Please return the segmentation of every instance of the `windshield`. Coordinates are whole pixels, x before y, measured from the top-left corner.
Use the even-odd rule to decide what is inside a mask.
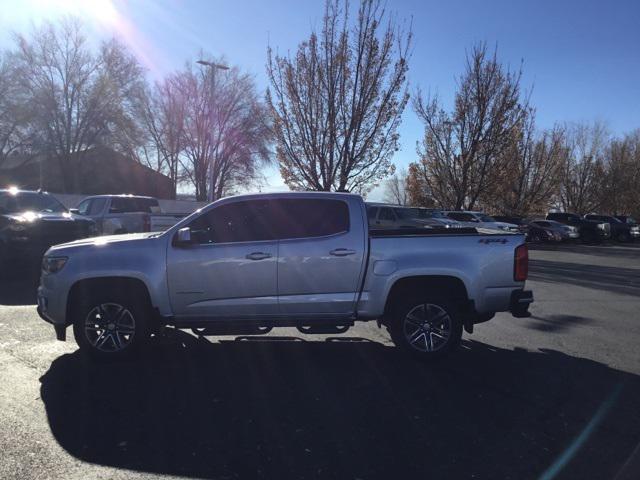
[[[8,192],[4,192],[0,194],[0,212],[13,214],[28,211],[44,213],[59,213],[67,211],[65,207],[56,199],[52,195],[27,192],[20,192],[15,194]]]

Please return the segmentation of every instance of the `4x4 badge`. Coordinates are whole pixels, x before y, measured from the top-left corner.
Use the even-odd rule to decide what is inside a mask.
[[[480,243],[488,244],[493,243],[499,243],[504,244],[508,242],[509,241],[505,238],[486,238],[484,239],[480,239],[479,242]]]

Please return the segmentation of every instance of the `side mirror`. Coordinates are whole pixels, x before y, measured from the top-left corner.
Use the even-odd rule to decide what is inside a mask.
[[[76,208],[73,208],[69,209],[69,211],[72,215],[73,214],[79,215],[80,213],[78,209]]]
[[[177,233],[174,238],[173,244],[174,246],[183,247],[192,244],[191,231],[189,227],[186,227],[179,229]]]

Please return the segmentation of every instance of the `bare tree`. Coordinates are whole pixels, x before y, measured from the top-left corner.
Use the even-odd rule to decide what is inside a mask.
[[[12,59],[3,54],[0,58],[0,167],[11,154],[21,151],[31,146],[32,132],[28,124],[32,117],[32,106],[26,97]]]
[[[108,142],[112,145],[126,144],[127,135],[131,136],[134,125],[132,118],[132,100],[143,79],[143,72],[136,59],[120,44],[114,40],[102,44],[97,54],[92,53],[88,46],[79,22],[72,19],[66,19],[56,26],[48,22],[28,36],[16,35],[18,48],[15,57],[21,79],[36,109],[34,128],[41,132],[47,152],[58,159],[66,191],[73,187],[67,183],[72,178],[73,159],[95,145]]]
[[[446,113],[437,97],[425,98],[419,91],[414,102],[414,109],[425,125],[425,136],[418,148],[420,163],[410,172],[423,176],[420,180],[428,189],[435,202],[442,208],[473,209],[481,199],[482,195],[493,190],[493,182],[497,177],[492,173],[501,168],[505,150],[509,147],[515,131],[521,123],[526,110],[526,99],[522,100],[520,88],[521,70],[512,73],[498,61],[496,50],[492,55],[488,54],[486,45],[481,44],[474,47],[467,56],[466,70],[459,82],[452,113]]]
[[[503,151],[502,168],[493,172],[497,177],[492,182],[495,190],[483,196],[483,204],[493,210],[508,214],[526,215],[546,212],[553,202],[561,180],[561,174],[567,151],[564,144],[564,129],[557,127],[539,134],[535,127],[535,110],[529,109],[520,126],[515,130],[509,147]]]
[[[609,139],[608,131],[602,123],[595,122],[591,124],[575,124],[567,127],[566,144],[567,154],[563,165],[562,180],[560,191],[560,204],[565,211],[574,212],[580,214],[585,214],[598,209],[600,202],[600,181],[604,176],[604,164],[606,149]]]
[[[603,211],[614,214],[640,214],[640,202],[637,197],[640,190],[640,130],[636,130],[620,139],[615,139],[607,146],[605,154],[605,175],[598,180],[599,185],[599,203]]]
[[[165,174],[171,179],[175,195],[181,177],[180,173],[180,157],[184,148],[184,132],[186,109],[185,91],[180,88],[180,79],[175,75],[171,75],[156,84],[153,89],[146,89],[143,94],[138,117],[143,127],[147,141],[140,146],[137,157],[140,161],[157,172]]]
[[[406,170],[401,170],[400,173],[396,172],[392,176],[385,180],[383,198],[385,202],[400,205],[409,205],[409,194],[407,188],[407,174]]]
[[[349,27],[349,4],[340,0],[327,0],[321,31],[300,44],[294,57],[278,56],[269,48],[267,70],[271,86],[267,93],[267,99],[274,121],[277,155],[283,180],[291,189],[355,191],[365,193],[394,170],[390,158],[398,147],[397,129],[407,100],[406,77],[412,34],[399,29],[388,17],[380,0],[364,0],[360,3],[354,28]]]
[[[195,188],[196,199],[206,201],[210,178],[213,190],[212,198],[216,199],[255,182],[261,178],[259,166],[271,159],[269,147],[271,131],[266,108],[258,97],[253,79],[235,68],[217,78],[214,84],[209,71],[193,71],[190,67],[175,77],[176,88],[184,104],[184,124],[182,138],[182,153],[179,157],[185,177]]]

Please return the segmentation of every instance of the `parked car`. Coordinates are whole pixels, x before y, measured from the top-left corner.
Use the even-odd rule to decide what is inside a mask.
[[[586,214],[584,219],[601,222],[606,222],[609,224],[612,238],[613,238],[620,242],[627,242],[632,241],[640,237],[640,226],[629,224],[620,220],[614,216],[597,214]]]
[[[583,242],[598,243],[611,238],[610,225],[605,222],[599,222],[585,219],[574,213],[558,212],[551,212],[547,214],[546,219],[556,221],[563,224],[575,227],[578,231],[580,238]]]
[[[449,218],[465,224],[466,226],[479,227],[491,229],[496,229],[511,232],[519,232],[519,229],[517,225],[510,223],[497,221],[496,219],[482,212],[466,211],[449,211],[445,213]]]
[[[626,215],[615,215],[615,218],[629,225],[638,225],[638,222],[633,217]]]
[[[529,224],[528,240],[535,243],[548,241],[553,242],[557,242],[571,240],[575,240],[579,238],[579,233],[577,228],[573,226],[565,225],[561,223],[549,220],[532,220]]]
[[[527,218],[519,216],[497,215],[493,215],[493,219],[499,222],[506,223],[516,225],[521,233],[527,234],[529,227],[529,221]]]
[[[377,320],[379,325],[385,325],[398,348],[424,359],[437,357],[451,351],[460,343],[462,328],[472,333],[474,324],[492,319],[495,312],[509,311],[516,317],[528,316],[528,306],[533,300],[531,292],[524,289],[528,266],[528,254],[523,235],[487,230],[482,234],[473,229],[368,229],[366,206],[359,195],[339,193],[288,193],[238,196],[222,199],[198,211],[163,233],[147,233],[73,242],[51,248],[45,256],[38,294],[38,314],[56,327],[57,339],[64,340],[67,326],[73,325],[74,336],[82,351],[100,359],[118,358],[140,352],[152,332],[163,325],[196,329],[200,335],[252,333],[263,333],[274,327],[297,327],[302,333],[341,333],[358,321]]]
[[[161,212],[158,200],[152,197],[125,195],[98,195],[85,198],[80,203],[77,208],[70,211],[94,220],[100,235],[121,234],[128,233],[165,231],[187,215],[183,214],[165,214]]]
[[[431,215],[423,209],[416,207],[408,207],[377,203],[371,203],[367,202],[366,205],[369,224],[372,228],[392,229],[397,228],[448,228],[453,222],[445,218],[440,218],[436,215]]]
[[[444,211],[439,209],[423,208],[422,207],[411,210],[415,211],[419,218],[424,219],[434,219],[444,224],[446,228],[464,228],[464,225],[462,223],[448,217]]]
[[[46,250],[53,245],[77,239],[95,236],[97,232],[94,221],[70,213],[57,199],[48,193],[14,189],[2,189],[0,193],[0,268],[4,268],[8,262],[13,261],[17,266],[22,267],[27,263],[38,264]]]

